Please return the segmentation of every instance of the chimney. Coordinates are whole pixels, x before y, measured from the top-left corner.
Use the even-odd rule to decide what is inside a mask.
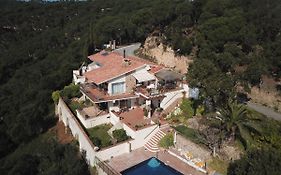
[[[116,49],[116,40],[113,40],[113,50]]]
[[[110,39],[109,44],[109,48],[112,49],[112,41]]]
[[[123,66],[127,66],[131,65],[131,63],[130,59],[127,59],[126,56],[126,51],[124,48],[123,53]]]

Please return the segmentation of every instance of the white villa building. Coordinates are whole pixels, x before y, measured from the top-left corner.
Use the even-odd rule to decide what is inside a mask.
[[[103,161],[145,146],[148,151],[155,152],[159,151],[158,144],[159,140],[166,134],[160,130],[166,125],[163,119],[163,110],[167,114],[175,107],[178,101],[189,94],[188,84],[184,84],[182,80],[183,76],[162,66],[140,58],[132,56],[126,56],[126,53],[121,54],[113,51],[110,52],[102,51],[88,57],[92,62],[87,65],[82,65],[80,69],[73,71],[73,80],[75,84],[79,84],[82,97],[78,100],[86,101],[90,101],[92,105],[76,111],[75,117],[61,98],[58,105],[58,116],[71,131],[73,136],[78,140],[80,149],[86,152],[86,157],[91,165],[96,165],[96,158]],[[108,148],[99,149],[91,142],[83,128],[90,128],[107,123],[111,123],[112,127],[108,132],[123,128],[131,139]]]

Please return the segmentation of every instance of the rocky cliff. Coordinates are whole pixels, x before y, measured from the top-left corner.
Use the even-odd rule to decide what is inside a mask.
[[[188,56],[178,56],[172,48],[163,44],[160,38],[161,37],[153,36],[147,38],[143,46],[139,49],[138,54],[139,54],[150,59],[151,59],[159,64],[172,68],[181,73],[187,73],[188,68],[190,63],[194,60],[192,55]]]

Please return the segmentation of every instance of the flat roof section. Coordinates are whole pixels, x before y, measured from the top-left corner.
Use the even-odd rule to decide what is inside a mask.
[[[89,106],[91,107],[86,107],[81,110],[78,110],[82,116],[86,119],[92,118],[102,115],[108,114],[108,112],[101,110],[96,106]]]
[[[90,98],[93,103],[99,103],[112,101],[117,100],[122,100],[134,98],[138,98],[140,96],[133,94],[135,93],[124,93],[116,95],[109,95],[106,91],[102,90],[97,87],[89,85],[80,85],[80,90],[89,98]]]

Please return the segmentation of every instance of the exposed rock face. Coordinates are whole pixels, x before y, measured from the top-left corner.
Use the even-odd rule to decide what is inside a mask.
[[[166,46],[162,43],[160,38],[155,36],[151,36],[153,37],[148,37],[145,42],[144,45],[139,51],[141,55],[144,55],[154,60],[159,64],[161,64],[167,67],[173,68],[177,71],[181,73],[187,73],[188,68],[189,64],[193,61],[191,56],[178,56],[176,55],[174,50],[170,47]]]

